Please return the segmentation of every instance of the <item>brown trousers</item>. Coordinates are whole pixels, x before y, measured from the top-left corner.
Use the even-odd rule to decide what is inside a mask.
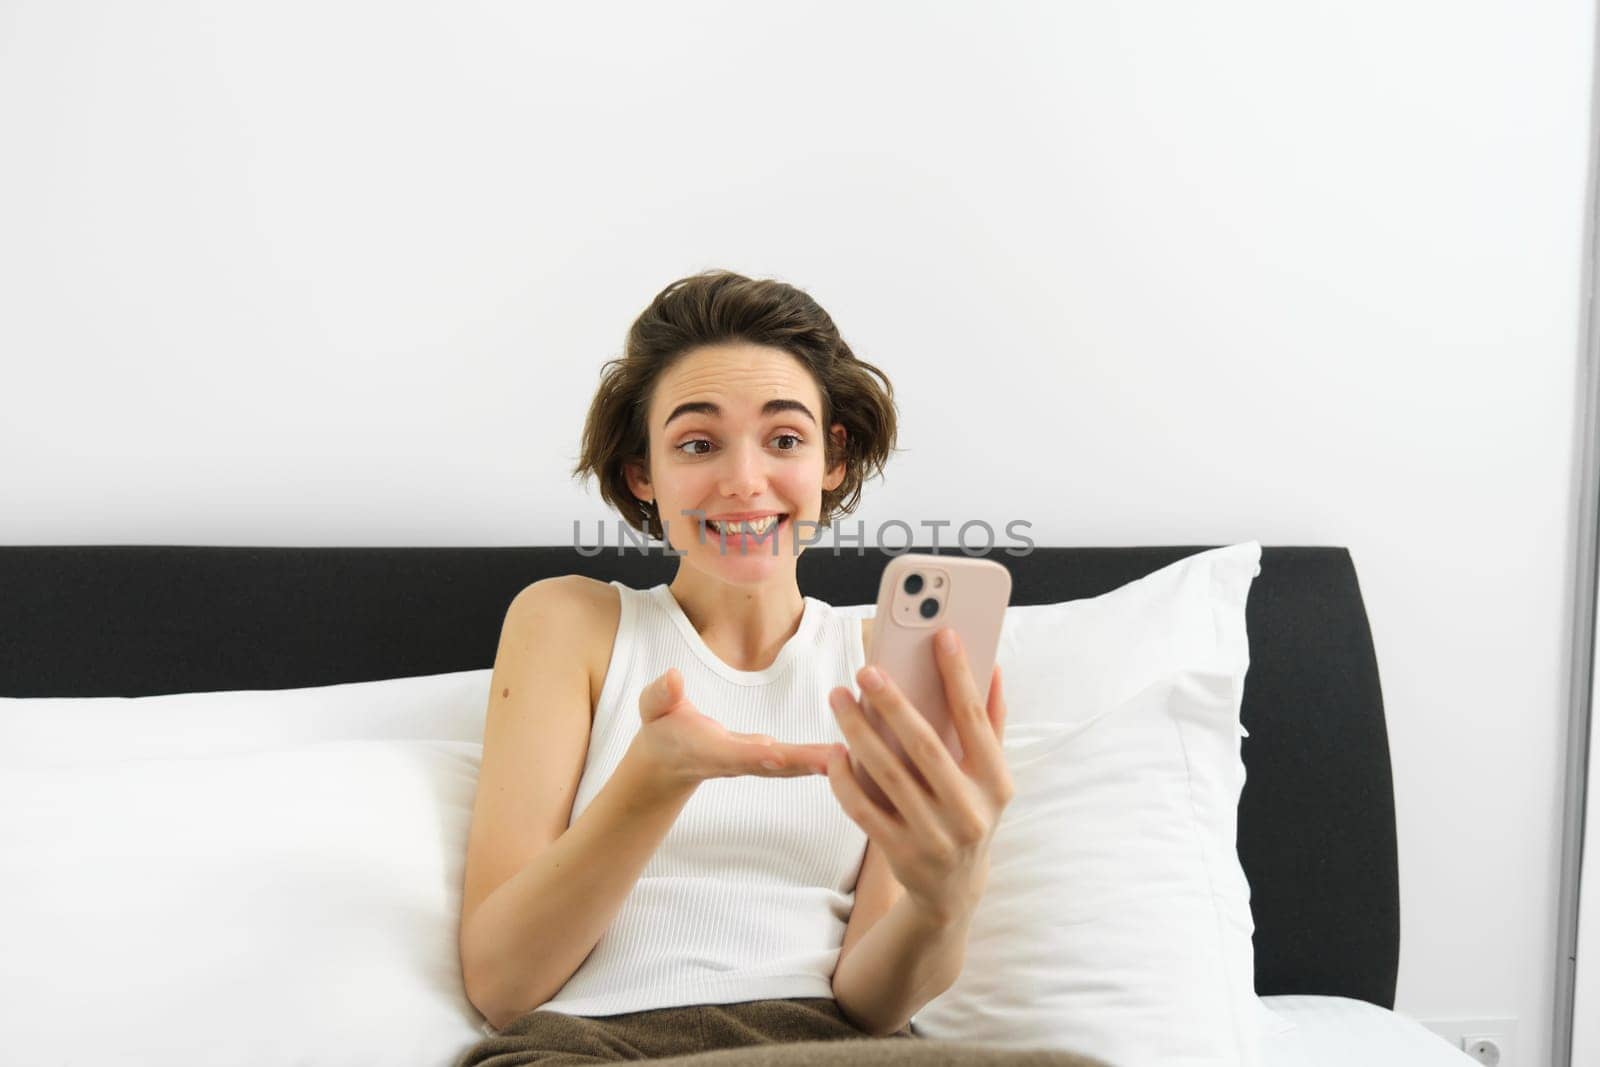
[[[453,1067],[512,1067],[525,1064],[568,1065],[644,1060],[674,1067],[855,1067],[859,1065],[924,1065],[946,1067],[1108,1067],[1101,1061],[1058,1049],[1001,1049],[990,1046],[916,1038],[907,1028],[885,1038],[870,1037],[847,1020],[831,997],[757,1000],[727,1004],[693,1005],[590,1017],[534,1009],[465,1050]]]

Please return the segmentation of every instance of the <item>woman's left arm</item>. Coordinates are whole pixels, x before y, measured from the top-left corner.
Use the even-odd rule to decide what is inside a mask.
[[[867,666],[857,675],[864,697],[891,729],[929,787],[921,785],[874,731],[848,688],[838,687],[829,696],[850,749],[896,807],[887,813],[866,795],[850,771],[845,747],[837,747],[827,763],[831,788],[845,811],[881,851],[905,893],[838,964],[831,985],[840,1009],[861,1030],[882,1037],[902,1029],[919,1009],[952,985],[961,971],[970,924],[987,882],[990,844],[1001,814],[1014,792],[1001,747],[1006,712],[998,665],[994,671],[986,700],[980,695],[954,631],[947,629],[935,643],[948,701],[964,751],[959,765],[931,726],[882,672]]]
[[[873,1036],[887,1036],[901,1030],[918,1010],[954,984],[963,963],[971,916],[948,918],[932,915],[909,896],[902,896],[861,938],[839,964],[832,978],[832,991],[841,1011],[854,1025]]]

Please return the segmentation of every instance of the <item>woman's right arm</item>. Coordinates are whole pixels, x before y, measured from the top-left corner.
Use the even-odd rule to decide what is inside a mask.
[[[584,618],[583,592],[566,579],[538,581],[518,595],[507,612],[491,682],[491,698],[468,853],[459,943],[461,967],[468,998],[496,1029],[556,995],[596,945],[698,784],[659,773],[658,762],[635,743],[578,819],[566,828],[586,754],[590,725],[586,635],[574,619]]]
[[[469,998],[496,1030],[554,996],[572,976],[600,939],[695,789],[693,785],[663,784],[636,749],[630,749],[609,779],[569,829],[487,897],[475,911],[461,937]]]

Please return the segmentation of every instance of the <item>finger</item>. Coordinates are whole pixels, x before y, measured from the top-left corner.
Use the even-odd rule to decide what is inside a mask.
[[[775,739],[768,735],[757,733],[734,732],[730,731],[727,736],[740,740],[754,742],[759,744],[771,746],[775,743]]]
[[[658,718],[680,702],[683,695],[683,680],[681,674],[674,668],[670,668],[642,690],[639,701],[640,710],[647,721]]]
[[[862,708],[846,688],[838,687],[830,692],[830,702],[848,742],[849,751],[860,762],[913,830],[930,841],[945,839],[940,820],[932,808],[931,797],[921,785],[915,781],[906,765],[889,748],[868,721]]]
[[[828,755],[833,746],[825,743],[814,744],[781,743],[766,734],[735,732],[730,731],[726,736],[747,745],[746,754],[757,763],[766,760],[776,761],[785,769],[793,768],[793,773],[800,774],[810,773],[825,774]]]
[[[904,822],[897,815],[885,811],[867,795],[851,771],[847,747],[840,745],[830,745],[831,752],[827,764],[827,774],[830,786],[841,807],[849,817],[861,827],[871,841],[888,851],[906,831]]]
[[[994,726],[997,739],[1003,741],[1007,714],[1000,669],[997,663],[994,669],[992,683],[990,688],[988,708],[989,717]],[[1004,750],[1002,745],[1001,760],[1003,771],[1001,778],[1001,788],[997,798],[1008,805],[1015,795],[1015,784],[1005,763]]]
[[[936,657],[944,682],[949,707],[960,737],[964,754],[962,766],[970,770],[975,778],[992,787],[999,782],[1003,768],[1003,755],[989,720],[984,697],[978,692],[965,652],[953,628],[942,629],[935,642]],[[945,635],[954,640],[956,647],[952,650],[946,649]]]
[[[825,774],[829,757],[836,746],[828,743],[815,744],[775,743],[773,747],[787,763],[801,765],[814,773]]]
[[[802,762],[784,761],[774,768],[766,765],[773,758],[769,755],[759,762],[759,769],[750,772],[769,777],[810,777],[826,773],[825,765],[819,762]]]
[[[726,769],[724,776],[752,775],[770,777],[795,777],[816,774],[820,770],[815,760],[797,761],[787,757],[775,742],[757,740],[761,735],[731,733],[722,741],[721,762]]]
[[[997,740],[1003,741],[1005,726],[1008,714],[1004,696],[1000,667],[997,663],[994,668],[989,693],[987,711]]]
[[[901,746],[926,781],[931,792],[946,806],[960,804],[967,795],[968,786],[960,769],[943,740],[923,715],[914,707],[895,683],[881,668],[863,668],[857,678],[864,686],[875,670],[881,687],[864,691],[865,702],[889,726]]]
[[[792,761],[779,751],[779,747],[771,736],[763,734],[734,732],[729,731],[727,736],[740,744],[740,762],[749,772],[779,776],[797,773],[805,773],[805,768],[791,768]],[[753,770],[757,766],[761,767],[759,771]]]

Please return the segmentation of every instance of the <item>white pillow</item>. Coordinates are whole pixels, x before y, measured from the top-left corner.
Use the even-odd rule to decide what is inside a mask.
[[[135,758],[214,756],[289,747],[314,741],[345,739],[415,738],[482,742],[492,669],[290,689],[178,693],[139,697],[0,698],[0,765],[111,762]]]
[[[96,1061],[109,1049],[227,1062],[279,1062],[289,1048],[301,1063],[365,1062],[397,1049],[406,1063],[451,1056],[483,1034],[460,985],[456,938],[459,892],[490,670],[312,688],[123,698],[0,698],[0,873],[11,892],[0,1002],[29,1006],[12,1047],[61,1063],[64,1048]],[[1232,843],[1239,785],[1237,699],[1247,661],[1242,608],[1261,548],[1254,542],[1198,554],[1096,599],[1008,609],[999,652],[1008,692],[1007,756],[1019,789],[996,836],[989,889],[974,924],[961,979],[913,1019],[922,1037],[1068,1047],[1118,1062],[1162,1062],[1144,1050],[1179,1050],[1185,1067],[1255,1063],[1245,1013],[1264,1010],[1253,993],[1248,894]],[[1152,896],[1133,893],[1127,910],[1094,911],[1117,878],[1136,886],[1158,871],[1181,908],[1128,921]],[[1211,927],[1195,929],[1206,863],[1214,875]],[[1182,744],[1190,756],[1187,808],[1169,757]],[[1180,973],[1165,968],[1173,945],[1187,945]],[[1040,913],[1018,911],[1047,883]],[[308,739],[397,738],[305,746]],[[280,1045],[263,1039],[270,1019],[280,1022]],[[1230,1034],[1240,1042],[1236,1059],[1221,1055]],[[870,616],[871,604],[842,611]]]
[[[70,766],[10,766],[0,772],[0,881],[7,894],[0,935],[0,1003],[6,1005],[5,1059],[19,1064],[198,1063],[213,1065],[445,1064],[481,1037],[478,1014],[463,993],[456,936],[466,842],[481,753],[475,742],[354,740],[200,759],[148,759]]]
[[[1004,747],[1016,790],[993,839],[989,885],[972,925],[963,969],[955,984],[913,1016],[918,1036],[1003,1046],[1065,1048],[1121,1064],[1182,1064],[1186,1067],[1256,1067],[1262,1031],[1285,1029],[1255,996],[1250,891],[1235,850],[1237,804],[1244,781],[1239,710],[1249,658],[1244,605],[1261,556],[1259,541],[1195,554],[1096,598],[1007,609],[997,656],[1006,685],[1008,722]],[[844,610],[871,616],[870,604]]]

